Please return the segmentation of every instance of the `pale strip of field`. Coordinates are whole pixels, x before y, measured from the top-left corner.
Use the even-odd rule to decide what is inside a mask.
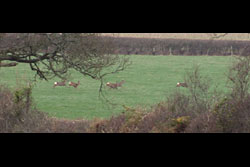
[[[124,37],[143,38],[151,38],[172,39],[211,39],[211,37],[213,33],[103,33],[103,35],[107,36]],[[224,37],[219,38],[216,40],[250,40],[250,35],[247,33],[230,33]],[[222,33],[217,33],[220,34],[224,34]]]

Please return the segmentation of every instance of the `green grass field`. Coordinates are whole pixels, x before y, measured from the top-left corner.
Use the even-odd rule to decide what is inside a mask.
[[[72,73],[72,81],[76,82],[79,80],[81,83],[77,90],[72,87],[59,87],[53,88],[53,83],[61,80],[57,79],[53,79],[48,82],[38,80],[33,90],[33,95],[34,101],[38,109],[41,111],[47,112],[51,116],[70,119],[78,119],[82,118],[87,119],[92,119],[96,117],[104,118],[108,118],[123,111],[122,105],[133,107],[139,106],[148,107],[166,99],[172,92],[176,90],[176,83],[183,80],[185,72],[190,69],[196,64],[200,65],[201,69],[201,74],[209,77],[214,85],[218,84],[220,90],[226,90],[225,86],[226,80],[225,74],[232,63],[233,57],[213,56],[144,56],[132,55],[131,59],[133,63],[127,70],[117,74],[109,76],[105,81],[108,82],[114,82],[124,80],[127,82],[118,90],[111,90],[105,87],[104,92],[107,98],[118,105],[112,106],[108,105],[99,99],[99,90],[100,82],[83,76],[75,72]],[[16,88],[19,82],[23,82],[33,76],[33,72],[30,71],[29,66],[21,64],[16,67],[10,68],[0,68],[0,84],[8,85],[12,88]]]

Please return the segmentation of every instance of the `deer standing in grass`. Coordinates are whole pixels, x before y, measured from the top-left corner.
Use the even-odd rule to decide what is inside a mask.
[[[69,82],[69,86],[74,86],[72,87],[76,88],[80,85],[80,81],[77,82],[79,83]]]
[[[178,82],[176,87],[188,87],[187,83],[182,83]]]
[[[54,84],[53,88],[55,88],[57,86],[66,86],[66,82],[65,84],[66,80],[65,80],[61,82],[54,82]]]
[[[122,87],[122,84],[126,83],[125,82],[123,79],[121,82],[117,83],[111,83],[109,81],[106,85],[111,88],[113,89],[117,89],[118,87]]]

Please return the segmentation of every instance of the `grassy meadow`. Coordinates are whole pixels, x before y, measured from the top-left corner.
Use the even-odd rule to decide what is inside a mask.
[[[47,82],[38,80],[33,89],[33,98],[37,108],[41,111],[47,112],[51,116],[61,118],[74,119],[78,119],[82,118],[87,119],[92,119],[97,117],[102,118],[108,118],[123,111],[122,105],[130,107],[142,106],[143,107],[149,107],[152,105],[164,100],[173,92],[177,89],[185,90],[185,88],[176,88],[176,83],[184,80],[185,72],[192,69],[193,65],[200,65],[201,74],[209,77],[214,85],[219,85],[218,89],[225,90],[226,79],[225,74],[232,63],[233,57],[215,56],[146,56],[132,55],[131,59],[133,63],[129,68],[124,71],[117,74],[108,76],[105,80],[105,82],[114,82],[124,80],[126,81],[122,88],[115,90],[110,89],[106,87],[104,89],[105,96],[116,105],[112,106],[107,104],[99,99],[99,91],[100,82],[83,76],[76,72],[72,72],[71,81],[75,82],[80,81],[80,86],[76,89],[72,87],[59,87],[53,88],[53,83],[60,80],[56,78]],[[16,67],[8,68],[0,68],[0,84],[8,85],[11,88],[16,88],[17,85],[24,84],[28,79],[32,78],[34,73],[30,70],[28,65],[20,64]]]

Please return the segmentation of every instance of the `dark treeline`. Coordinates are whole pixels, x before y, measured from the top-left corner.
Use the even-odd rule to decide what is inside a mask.
[[[137,38],[127,38],[121,37],[123,38],[115,38],[113,39],[115,50],[114,48],[116,54],[123,54],[128,55],[132,54],[141,55],[194,55],[192,56],[205,55],[213,56],[217,55],[220,56],[241,55],[246,56],[244,55],[249,55],[250,50],[249,45],[250,47],[250,41],[241,41],[219,40],[199,40],[177,39],[159,39]],[[111,38],[109,37],[103,37],[106,38]]]

